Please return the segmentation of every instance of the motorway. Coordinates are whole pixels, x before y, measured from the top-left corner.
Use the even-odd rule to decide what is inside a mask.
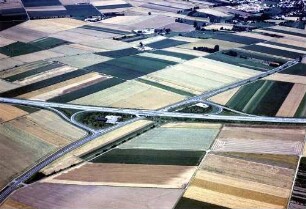
[[[225,86],[214,90],[205,92],[202,94],[179,102],[163,108],[159,110],[166,111],[168,111],[172,109],[174,109],[180,106],[186,105],[190,103],[202,101],[204,100],[204,101],[211,97],[221,93],[250,83],[255,82],[260,79],[264,78],[271,75],[285,70],[299,63],[298,59],[294,59],[296,60],[289,61],[283,65],[280,66],[271,70],[266,71],[257,75],[241,81],[231,84]]]
[[[306,119],[302,118],[283,118],[277,117],[255,116],[257,117],[249,116],[227,116],[223,115],[203,114],[205,115],[199,114],[188,113],[174,112],[167,112],[160,110],[147,110],[131,109],[117,108],[101,107],[81,105],[71,104],[66,104],[46,102],[40,101],[28,100],[16,99],[4,98],[0,98],[0,103],[6,103],[18,105],[22,105],[35,107],[42,108],[63,108],[79,110],[86,111],[107,112],[112,113],[117,113],[134,115],[146,117],[161,117],[183,119],[190,119],[209,120],[214,120],[227,122],[231,121],[252,122],[258,122],[281,123],[289,123],[302,124],[306,123]]]
[[[222,121],[229,122],[233,121],[246,122],[259,122],[305,124],[306,124],[306,119],[298,118],[282,118],[246,115],[238,116],[228,116],[209,114],[195,114],[175,112],[167,112],[170,110],[195,102],[203,102],[208,98],[228,90],[253,82],[270,75],[286,69],[298,63],[296,59],[276,68],[247,79],[223,87],[219,89],[213,90],[166,107],[158,110],[145,110],[131,109],[115,108],[68,104],[64,104],[48,102],[28,100],[5,98],[0,98],[0,103],[4,103],[16,105],[22,105],[48,109],[55,112],[65,119],[70,121],[73,124],[93,134],[91,134],[60,149],[54,153],[46,157],[38,163],[16,178],[1,191],[0,196],[0,204],[14,191],[18,188],[26,181],[35,174],[48,165],[69,152],[102,135],[133,122],[144,118],[145,117],[165,117],[187,119],[195,119],[213,121]],[[97,111],[113,113],[129,114],[138,116],[142,116],[125,122],[120,123],[112,127],[99,131],[92,130],[74,120],[68,119],[63,113],[53,108],[63,108],[84,111]],[[214,105],[212,102],[210,105]]]
[[[129,121],[124,122],[96,133],[97,134],[90,135],[84,138],[74,142],[58,150],[54,153],[46,157],[27,171],[23,173],[23,174],[16,178],[1,191],[0,196],[0,203],[1,203],[14,191],[35,174],[51,163],[73,150],[93,140],[102,135],[112,131],[128,124],[136,121],[141,119],[142,118],[137,118]]]

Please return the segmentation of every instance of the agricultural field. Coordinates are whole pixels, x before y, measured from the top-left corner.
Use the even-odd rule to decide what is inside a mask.
[[[19,87],[19,85],[8,82],[4,80],[0,79],[0,93],[14,89]]]
[[[129,80],[163,69],[168,66],[177,64],[176,62],[163,59],[159,59],[150,57],[146,57],[137,55],[133,55],[131,56],[127,56],[115,59],[89,66],[89,67],[85,68],[90,71],[93,71],[109,75],[120,78],[125,80]]]
[[[77,55],[67,56],[63,57],[55,58],[53,60],[66,64],[73,67],[80,68],[84,68],[93,65],[110,60],[111,59],[107,57],[94,54],[80,54],[82,55]]]
[[[234,89],[227,91],[226,91],[222,93],[217,95],[210,98],[209,97],[209,101],[211,101],[218,104],[223,105],[223,106],[227,104],[230,99],[234,96],[239,89],[240,88],[234,88]]]
[[[0,182],[0,187],[3,188],[11,179],[46,155],[56,150],[56,148],[61,147],[85,136],[85,132],[69,124],[53,113],[46,111],[40,111],[30,114],[28,114],[20,109],[10,106],[3,106],[3,110],[11,110],[10,115],[5,113],[1,118],[3,120],[0,126],[1,138],[1,160],[0,165],[1,169]]]
[[[280,154],[285,155],[294,155],[298,156],[302,154],[304,146],[305,131],[302,127],[298,128],[283,128],[273,127],[273,126],[264,128],[255,126],[253,127],[233,126],[229,125],[223,127],[212,147],[212,150],[216,152],[228,152],[251,153]]]
[[[4,104],[1,104],[0,107],[0,123],[6,122],[25,115],[28,114],[25,110],[24,112],[23,110],[13,106]]]
[[[22,0],[30,18],[71,15],[71,18],[59,18],[30,20],[0,32],[0,97],[105,107],[128,108],[143,110],[158,110],[189,98],[253,77],[306,53],[306,31],[279,26],[267,26],[247,32],[229,32],[233,25],[220,23],[208,24],[204,30],[194,30],[193,21],[203,24],[210,21],[207,17],[191,17],[197,5],[202,11],[227,17],[232,16],[228,7],[219,7],[208,1],[144,0],[92,0],[89,5],[86,0]],[[201,209],[206,208],[218,209],[235,208],[281,208],[298,209],[304,205],[304,173],[306,150],[305,142],[306,132],[305,126],[301,125],[246,124],[230,121],[224,124],[214,115],[218,106],[200,107],[194,104],[206,104],[198,97],[183,106],[168,109],[188,118],[187,113],[210,114],[212,123],[191,117],[187,119],[156,117],[150,114],[143,116],[114,113],[84,111],[75,118],[80,123],[101,132],[92,131],[96,137],[52,162],[20,186],[3,204],[0,208],[64,208],[68,207],[113,208]],[[53,112],[29,107],[0,104],[0,188],[5,187],[10,181],[43,158],[57,150],[82,138],[92,135],[68,122]],[[241,116],[245,113],[255,116],[268,116],[284,121],[281,117],[306,118],[306,81],[305,64],[300,63],[288,69],[214,96],[208,100],[226,108],[220,115]],[[116,122],[119,128],[106,124],[106,115],[124,116]],[[80,110],[59,107],[56,109],[69,117]],[[141,30],[146,28],[163,29],[152,34],[143,34],[132,30]],[[85,19],[102,13],[107,16],[95,23]],[[203,49],[204,47],[212,49],[219,45],[217,52]],[[133,118],[132,123],[119,124]],[[184,24],[177,18],[187,19]]]
[[[277,156],[261,155],[250,154],[250,158],[244,158],[238,154],[224,153],[211,153],[206,156],[190,185],[184,194],[182,198],[176,207],[181,209],[186,208],[200,208],[206,206],[210,208],[218,207],[233,208],[286,208],[290,194],[290,191],[298,159],[297,157],[285,156],[275,155]]]
[[[300,80],[305,77],[300,76],[280,74],[276,74],[265,78],[268,80],[260,80],[250,84],[248,84],[237,89],[230,90],[223,93],[210,98],[210,100],[219,104],[224,105],[229,108],[242,112],[255,115],[275,116],[284,117],[303,117],[303,111],[304,105],[303,101],[305,93],[305,83],[300,83],[295,79],[289,79],[292,77],[301,77]],[[285,79],[278,79],[283,78]]]
[[[224,63],[205,58],[195,58],[197,59],[190,60],[178,65],[173,66],[157,72],[146,75],[148,76],[141,77],[147,80],[155,82],[178,89],[195,94],[200,94],[206,91],[221,87],[228,84],[233,83],[238,81],[255,75],[259,73],[258,71],[252,70],[245,68]]]
[[[68,184],[93,185],[123,186],[142,187],[169,188],[175,188],[177,189],[184,188],[189,181],[197,167],[191,166],[158,165],[121,164],[101,163],[85,163],[75,168],[71,169],[53,177],[44,180],[44,182],[48,182]]]
[[[293,49],[288,48],[279,46],[274,46],[270,44],[264,44],[260,43],[260,44],[253,45],[244,47],[244,49],[257,52],[270,54],[281,57],[285,57],[291,59],[295,59],[304,54],[305,52],[305,51]]]
[[[192,49],[195,47],[202,47],[213,48],[217,45],[219,45],[220,49],[220,50],[224,50],[241,47],[244,46],[243,44],[227,41],[216,39],[208,38],[210,39],[199,40],[199,41],[186,44],[180,45],[179,48],[188,49]]]
[[[70,103],[78,104],[82,104],[103,106],[122,107],[127,108],[150,109],[157,109],[179,101],[184,99],[185,97],[178,94],[155,87],[139,82],[133,80],[131,81],[127,81],[118,85],[112,87],[89,95],[73,101]]]
[[[306,188],[304,183],[306,179],[305,180],[306,164],[306,158],[304,157],[302,158],[301,158],[300,162],[296,179],[294,185],[292,194],[289,205],[289,209],[301,208],[306,206],[305,198],[306,194],[305,190]]]
[[[255,56],[251,53],[247,53],[235,50],[228,50],[230,51],[226,51],[215,53],[205,56],[207,58],[226,63],[251,69],[261,71],[266,71],[274,68],[270,66],[269,65],[269,57],[267,60],[267,56],[265,57],[261,57],[265,60],[260,59],[258,56],[254,57]],[[231,56],[230,53],[234,53]],[[237,56],[235,56],[236,54],[237,52]]]
[[[298,63],[298,64],[291,67],[285,70],[280,72],[280,73],[284,74],[295,75],[302,76],[306,76],[306,74],[305,70],[306,64],[302,63]]]
[[[183,150],[204,151],[209,149],[213,141],[217,135],[219,131],[220,125],[202,124],[179,124],[174,123],[172,124],[167,124],[158,128],[156,128],[141,135],[128,142],[118,147],[121,149],[142,149],[165,150]]]
[[[94,150],[125,137],[126,137],[133,133],[141,130],[147,127],[152,125],[151,121],[144,120],[140,120],[138,121],[137,121],[117,129],[98,138],[94,140],[89,142],[85,145],[71,152],[64,156],[60,159],[57,160],[42,170],[42,173],[48,175],[60,170],[67,168],[71,166],[79,163],[83,161],[80,157],[91,152]]]
[[[144,209],[157,208],[173,208],[178,198],[179,198],[183,191],[182,189],[145,188],[131,187],[120,187],[98,186],[74,185],[47,183],[38,183],[22,189],[20,190],[0,208],[30,207],[35,208],[47,208],[54,207],[63,208],[70,207],[71,205],[82,208],[90,207],[91,208],[107,208],[111,209],[130,208],[140,208]],[[82,196],[82,198],[75,199],[76,196]],[[48,201],[38,201],[48,198]],[[32,193],[31,197],[26,197]]]
[[[136,149],[115,149],[93,159],[91,162],[96,163],[127,164],[153,165],[168,165],[191,166],[197,166],[201,162],[203,155],[204,157],[205,152],[199,151],[193,151],[171,150],[140,149],[138,148]]]
[[[62,82],[37,90],[24,94],[20,95],[19,98],[23,98],[39,100],[49,100],[53,98],[58,97],[64,94],[67,94],[85,87],[99,82],[103,82],[103,81],[108,79],[108,77],[100,75],[101,74],[95,73],[89,73],[84,75]]]

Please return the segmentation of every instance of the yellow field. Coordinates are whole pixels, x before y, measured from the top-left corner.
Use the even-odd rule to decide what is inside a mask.
[[[4,104],[0,104],[0,123],[8,121],[25,115],[28,114],[28,113],[16,107],[9,105]]]
[[[60,132],[55,132],[47,129],[47,127],[41,125],[31,120],[27,117],[21,117],[9,122],[10,125],[18,129],[25,131],[26,133],[34,136],[49,144],[53,145],[57,147],[61,147],[66,145],[70,143],[70,141],[63,137],[58,134]]]
[[[8,58],[4,59],[0,59],[0,71],[15,67],[16,66],[22,65],[24,63],[21,61],[17,60],[13,58]]]
[[[48,65],[52,63],[51,62],[43,61],[37,61],[39,62],[28,63],[20,66],[5,70],[1,71],[0,72],[0,78],[5,78],[9,77],[22,73],[32,70],[39,67],[43,67]]]
[[[228,24],[216,23],[217,24],[213,24],[203,27],[207,30],[221,30],[221,28],[225,29],[232,30],[233,26],[232,24]]]
[[[144,52],[146,53],[142,53],[137,56],[139,56],[153,58],[164,60],[170,61],[178,63],[182,63],[186,61],[186,60],[176,57],[164,55],[154,54],[155,53]]]
[[[306,85],[299,84],[295,84],[288,95],[287,96],[287,97],[278,111],[278,112],[276,116],[287,117],[293,117],[295,114],[300,105],[303,98],[306,92]]]
[[[59,147],[62,147],[72,142],[85,136],[86,132],[79,129],[66,122],[61,118],[53,113],[46,111],[40,111],[30,114],[25,113],[21,111],[10,108],[11,113],[16,113],[15,115],[11,115],[14,119],[0,124],[0,171],[0,186],[1,188],[6,184],[14,177],[28,167],[32,165],[40,159],[54,151]],[[6,106],[0,106],[5,109],[8,110]]]
[[[292,40],[289,38],[281,38],[273,40],[274,41],[277,43],[285,44],[293,46],[306,48],[306,43],[304,42],[302,41],[304,40]]]
[[[103,106],[120,107],[129,108],[152,109],[157,109],[179,101],[184,99],[185,97],[165,90],[132,80],[133,81],[127,81],[121,84],[115,86],[93,94],[84,97],[73,101],[71,103],[78,104]]]
[[[98,41],[96,40],[87,40],[82,38],[82,36],[81,35],[82,40],[78,43],[85,46],[91,47],[108,50],[116,50],[128,48],[133,46],[133,44],[132,43],[128,43],[114,40],[110,39],[98,39]],[[79,36],[80,38],[80,35]]]
[[[7,58],[8,58],[8,56],[0,53],[0,59]]]
[[[45,19],[33,20],[27,21],[21,24],[21,27],[28,28],[30,28],[37,31],[49,33],[56,33],[62,31],[71,29],[82,26],[86,24],[84,21],[68,18],[53,18],[51,19]]]
[[[4,80],[0,79],[0,93],[3,92],[19,87],[21,85],[11,83]]]
[[[150,80],[169,86],[196,94],[199,94],[209,90],[216,89],[228,84],[236,82],[241,79],[245,79],[249,77],[254,76],[260,72],[245,68],[225,63],[212,60],[205,58],[197,58],[172,67],[170,67],[144,76],[145,79]]]
[[[170,38],[173,40],[182,41],[193,43],[193,42],[197,42],[201,39],[188,37],[179,36],[175,36]]]
[[[205,56],[209,54],[210,53],[195,50],[191,49],[187,49],[176,47],[171,47],[167,48],[163,49],[163,50],[171,52],[181,53],[195,56],[199,57],[201,56]]]
[[[0,38],[0,45],[1,47],[4,46],[11,44],[15,42],[17,41],[15,41],[7,38],[1,37]]]
[[[71,152],[59,159],[52,163],[42,170],[46,175],[50,174],[56,171],[58,171],[71,166],[72,165],[76,164],[82,161],[78,156],[88,153],[93,150],[115,141],[121,138],[126,136],[131,133],[141,129],[153,123],[150,121],[144,120],[140,120],[133,123],[129,124],[125,126],[108,133],[94,140],[87,143],[81,147]]]
[[[55,84],[41,89],[24,94],[19,96],[19,98],[33,99],[40,100],[47,100],[60,95],[67,93],[71,90],[73,90],[76,88],[78,88],[87,83],[93,82],[93,81],[101,79],[107,79],[107,77],[101,75],[95,72],[91,73],[89,73],[66,81]]]
[[[257,43],[259,44],[255,44],[257,45],[271,48],[276,49],[288,51],[294,52],[302,54],[306,54],[306,49],[304,50],[293,49],[291,48],[279,46],[271,44],[263,43]]]
[[[180,122],[176,123],[168,123],[164,125],[160,126],[163,128],[191,128],[193,129],[200,128],[198,129],[207,128],[219,129],[223,126],[221,124],[217,124],[203,123],[191,123]]]
[[[272,55],[268,53],[264,53],[252,51],[243,49],[244,48],[240,48],[236,50],[239,51],[249,53],[251,53],[255,55],[264,56],[270,57],[277,58],[285,60],[293,60],[287,57],[281,56]]]
[[[53,52],[50,50],[44,50],[42,51],[36,52],[29,54],[22,55],[14,57],[15,60],[20,61],[26,63],[33,62],[41,60],[49,59],[51,58],[60,57],[64,55],[62,54]]]
[[[305,43],[306,42],[306,38],[304,38],[300,36],[291,35],[279,32],[270,31],[258,29],[257,29],[254,31],[259,32],[271,34],[275,34],[281,36],[282,36],[286,39],[290,39],[288,40],[292,41],[290,40],[295,41],[300,41]]]
[[[211,101],[218,104],[222,105],[226,105],[226,104],[231,98],[231,97],[235,95],[235,94],[239,89],[240,88],[235,88],[217,95],[210,98],[209,97],[209,101]]]
[[[239,32],[234,34],[237,35],[244,37],[247,37],[266,40],[272,40],[274,41],[279,40],[273,37],[263,35],[258,33],[248,32]]]
[[[72,67],[68,66],[65,66],[57,68],[54,69],[30,76],[24,79],[15,81],[13,83],[20,85],[26,85],[38,82],[42,80],[43,80],[54,77],[70,72],[77,70],[77,68]]]
[[[287,74],[276,73],[276,74],[271,75],[265,78],[266,80],[279,81],[288,82],[297,84],[301,84],[306,85],[306,80],[304,76],[295,75],[291,75]]]
[[[293,158],[289,156],[277,155],[253,155],[248,159],[244,159],[248,154],[240,156],[231,155],[231,153],[224,153],[224,156],[211,153],[204,158],[201,167],[197,172],[192,182],[185,192],[184,197],[190,199],[230,208],[243,208],[247,209],[262,208],[286,208],[291,191],[291,187],[296,166],[298,159],[297,157]],[[275,160],[273,161],[275,156],[278,161],[278,166]],[[294,161],[291,166],[291,160]]]
[[[70,141],[74,141],[83,137],[86,135],[86,132],[68,123],[61,118],[59,116],[52,112],[44,110],[43,110],[30,114],[26,116],[28,120],[30,120],[40,125],[41,126],[46,127],[51,131],[57,133],[57,135],[60,135]]]

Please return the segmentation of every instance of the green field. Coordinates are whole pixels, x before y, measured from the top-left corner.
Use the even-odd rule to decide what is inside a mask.
[[[290,83],[275,81],[262,80],[246,85],[240,88],[236,94],[232,97],[226,105],[228,107],[235,110],[250,114],[258,115],[271,116],[275,116],[294,84]]]
[[[154,58],[144,57],[143,57],[135,55],[133,56],[129,56],[123,57],[116,59],[111,60],[101,63],[94,65],[88,67],[87,70],[92,71],[94,71],[102,73],[123,79],[127,80],[132,79],[151,73],[162,69],[170,65],[174,65],[177,63],[173,62]]]
[[[140,164],[163,165],[171,165],[192,166],[200,165],[199,164],[205,152],[201,151],[188,151],[166,150],[160,150],[138,149],[115,149],[94,159],[90,162],[99,163],[112,163],[135,164]]]
[[[4,54],[11,57],[18,56],[35,52],[41,51],[41,48],[38,47],[31,44],[20,42],[19,41],[14,43],[13,43],[6,46],[0,47],[0,53]]]
[[[168,86],[155,82],[148,80],[140,78],[138,78],[137,81],[153,86],[162,89],[173,92],[174,93],[179,94],[181,95],[191,97],[196,95],[189,92],[178,89]]]
[[[146,45],[152,48],[158,49],[162,49],[176,46],[188,43],[189,42],[175,40],[171,39],[166,39],[152,43]]]
[[[301,103],[300,104],[300,105],[296,113],[295,112],[295,117],[306,117],[306,95],[305,95]]]
[[[251,58],[248,59],[242,58],[238,55],[237,57],[230,56],[225,54],[221,52],[217,52],[219,53],[214,53],[207,56],[205,57],[211,59],[218,61],[224,62],[230,64],[236,65],[238,66],[250,68],[256,70],[262,71],[266,71],[274,68],[269,66],[269,65],[261,63],[261,62]],[[245,55],[240,55],[243,56]]]
[[[162,55],[175,57],[180,58],[185,60],[189,60],[197,57],[192,55],[180,53],[167,51],[161,50],[155,50],[157,51],[152,51],[152,53]]]
[[[30,42],[29,44],[30,44],[37,47],[45,50],[48,49],[53,48],[57,46],[63,45],[69,43],[69,42],[59,39],[50,37],[49,37],[45,38],[44,38]]]
[[[108,57],[114,58],[118,58],[126,56],[136,55],[137,54],[142,52],[135,48],[126,48],[128,49],[115,50],[111,51],[101,52],[96,53],[96,54]]]
[[[280,73],[293,75],[306,76],[306,64],[300,63],[297,64],[285,70],[280,72]]]
[[[207,150],[217,135],[220,129],[212,129],[204,128],[200,129],[192,128],[156,128],[139,136],[128,142],[119,147],[122,149],[136,149],[134,148],[143,149],[171,150]]]

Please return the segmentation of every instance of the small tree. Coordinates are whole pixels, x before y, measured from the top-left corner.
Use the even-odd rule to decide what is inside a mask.
[[[148,11],[148,15],[151,15],[153,13],[149,12]]]
[[[215,45],[214,50],[216,52],[220,50],[220,49],[219,45]]]

